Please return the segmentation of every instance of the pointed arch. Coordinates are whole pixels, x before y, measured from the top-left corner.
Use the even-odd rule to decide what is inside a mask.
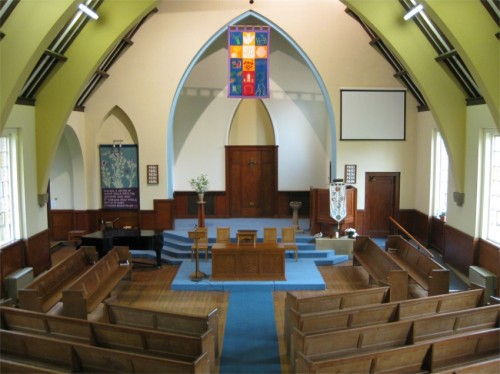
[[[330,162],[330,173],[332,178],[336,178],[336,129],[333,109],[328,91],[317,69],[307,55],[297,43],[283,30],[277,25],[255,11],[250,10],[235,18],[213,35],[202,47],[195,56],[188,66],[181,79],[174,95],[168,120],[167,129],[167,177],[167,198],[173,198],[173,189],[174,183],[173,179],[174,171],[174,143],[173,131],[175,120],[175,115],[177,104],[183,88],[189,75],[203,55],[214,41],[227,31],[227,25],[235,24],[247,18],[252,17],[270,26],[288,42],[302,58],[311,71],[319,87],[325,103],[330,130]]]

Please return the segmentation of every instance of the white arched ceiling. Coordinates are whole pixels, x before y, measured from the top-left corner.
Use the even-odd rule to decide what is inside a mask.
[[[215,180],[214,190],[223,189],[224,173],[224,146],[227,142],[228,129],[239,102],[235,99],[227,100],[227,61],[226,38],[227,24],[202,47],[186,70],[176,91],[170,113],[167,134],[167,171],[168,175],[167,196],[172,198],[174,190],[174,179],[176,189],[187,187],[187,180],[193,175],[185,175],[185,171],[197,173],[212,169],[214,174],[210,173],[211,180]],[[265,24],[271,26],[272,30],[270,98],[263,101],[274,125],[282,124],[283,128],[275,130],[276,138],[281,140],[280,151],[286,150],[284,139],[295,139],[298,143],[292,144],[288,154],[297,156],[297,163],[289,158],[279,158],[292,164],[292,168],[308,158],[300,158],[297,150],[307,153],[311,150],[324,152],[323,157],[312,157],[311,165],[304,165],[313,173],[325,165],[323,173],[327,174],[328,164],[331,160],[331,175],[335,178],[336,170],[335,123],[329,95],[315,67],[302,50],[287,34],[276,25],[255,12],[249,10],[229,23],[232,24]],[[296,139],[301,125],[287,126],[291,117],[296,121],[299,116],[314,134],[308,138],[314,143],[309,149],[300,146],[301,139]],[[286,73],[287,64],[281,69],[275,68],[284,62],[301,66],[309,85],[289,77]],[[198,68],[215,55],[224,62],[220,69],[204,69]],[[294,189],[292,180],[287,186]],[[190,168],[182,167],[188,164],[188,156]],[[279,170],[288,169],[280,165]],[[222,145],[214,147],[214,142]]]

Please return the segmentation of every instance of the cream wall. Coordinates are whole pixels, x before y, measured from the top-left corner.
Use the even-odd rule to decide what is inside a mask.
[[[134,43],[110,70],[110,76],[87,103],[85,113],[87,143],[85,149],[89,198],[89,208],[100,208],[96,143],[92,138],[109,110],[117,105],[125,112],[135,126],[138,134],[142,209],[150,209],[154,198],[166,198],[167,142],[167,125],[172,114],[172,100],[185,72],[192,60],[209,39],[229,22],[249,9],[247,3],[206,1],[206,7],[200,7],[198,2],[184,1],[180,3],[159,2],[159,12],[149,19],[134,37]],[[323,2],[320,7],[311,7],[307,1],[295,1],[293,8],[286,2],[256,2],[251,9],[273,22],[291,37],[311,60],[325,84],[331,99],[338,135],[340,112],[340,89],[346,87],[381,88],[399,88],[403,87],[393,78],[393,70],[369,44],[369,38],[354,20],[344,12],[344,6],[338,2]],[[274,82],[272,87],[277,94],[265,103],[275,126],[280,149],[279,190],[307,190],[312,185],[327,185],[331,133],[325,108],[312,103],[306,104],[295,101],[292,83],[299,90],[301,86],[292,80],[286,92],[279,92],[283,87]],[[176,150],[174,190],[188,190],[187,179],[201,172],[208,172],[214,190],[224,189],[224,167],[223,150],[229,125],[237,106],[224,97],[225,82],[221,81],[204,107],[195,101],[192,109],[200,114],[182,129],[175,128],[174,139],[180,131],[185,131],[185,148]],[[365,171],[403,171],[401,182],[401,208],[414,207],[415,175],[415,158],[402,158],[401,154],[415,149],[416,102],[408,95],[407,142],[337,142],[337,176],[342,177],[345,162],[359,164],[358,182],[363,180]],[[145,164],[159,164],[160,184],[154,187],[145,185]],[[216,80],[227,77],[224,65],[217,71],[204,70]],[[364,183],[358,183],[359,193],[358,208],[364,209]],[[275,72],[278,80],[293,66],[289,65]],[[208,79],[197,84],[212,89],[211,83]],[[310,88],[319,91],[316,81]],[[209,149],[206,144],[216,141]],[[301,143],[302,147],[296,147],[297,141]]]

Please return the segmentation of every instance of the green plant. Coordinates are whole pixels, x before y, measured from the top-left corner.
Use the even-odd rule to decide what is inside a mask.
[[[198,176],[198,177],[189,179],[189,182],[192,188],[198,193],[203,193],[207,191],[209,187],[209,182],[207,174],[203,173]]]

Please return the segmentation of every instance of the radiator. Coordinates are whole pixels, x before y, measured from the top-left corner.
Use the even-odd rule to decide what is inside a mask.
[[[485,288],[484,299],[485,303],[488,303],[490,299],[490,296],[495,296],[497,278],[494,273],[491,272],[484,268],[477,266],[469,266],[469,282],[479,285]]]
[[[20,269],[12,273],[5,277],[4,282],[7,294],[7,297],[12,299],[16,305],[17,303],[18,290],[23,288],[33,281],[33,267],[25,267],[27,268]]]

